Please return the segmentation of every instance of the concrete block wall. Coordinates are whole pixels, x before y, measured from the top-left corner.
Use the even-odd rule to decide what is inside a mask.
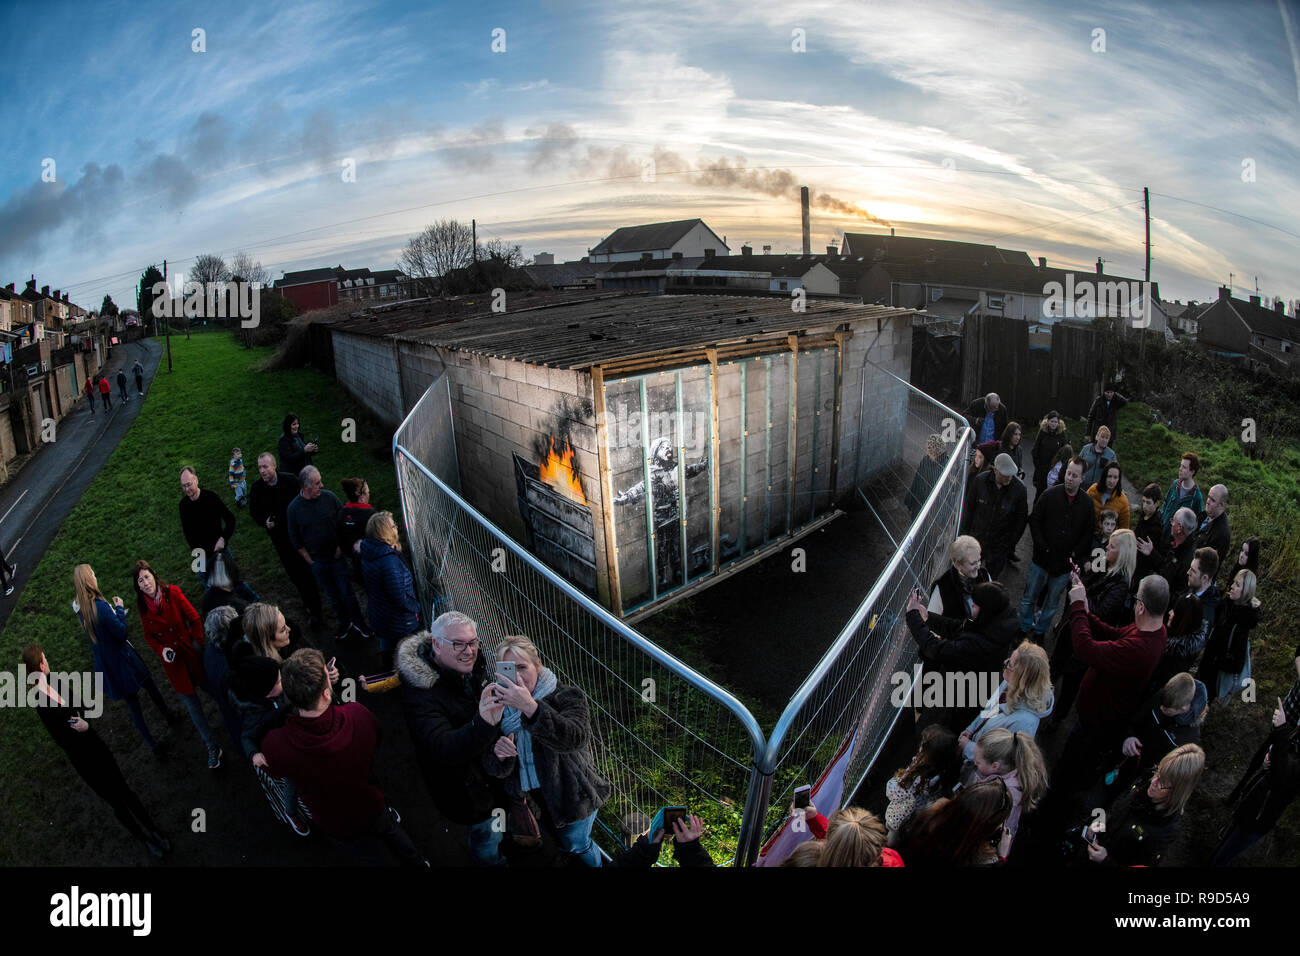
[[[463,495],[471,504],[518,542],[525,539],[524,523],[518,504],[513,453],[538,464],[537,443],[567,432],[594,524],[600,602],[609,605],[602,506],[603,500],[596,445],[592,381],[589,373],[558,369],[446,350],[439,352],[448,372]]]
[[[76,378],[77,371],[76,356],[74,356],[74,362],[55,368],[51,374],[57,396],[55,400],[57,408],[56,414],[61,417],[70,413],[77,398],[84,378]],[[116,398],[120,396],[115,378],[112,382]],[[134,387],[132,382],[128,388]]]
[[[872,475],[902,459],[904,430],[907,424],[908,388],[864,362],[864,357],[888,370],[905,382],[910,381],[911,344],[911,315],[884,321],[878,335],[875,319],[853,324],[853,336],[846,345],[841,415],[840,452],[836,497],[852,492],[855,483],[868,482]]]
[[[357,335],[335,331],[333,337],[336,374],[339,382],[373,414],[388,426],[395,428],[405,415],[399,375],[396,343],[390,339]]]

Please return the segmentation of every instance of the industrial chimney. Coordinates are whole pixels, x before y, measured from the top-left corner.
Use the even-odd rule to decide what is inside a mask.
[[[810,255],[811,250],[810,243],[810,207],[809,190],[807,186],[800,187],[801,201],[802,229],[802,251],[805,256]]]

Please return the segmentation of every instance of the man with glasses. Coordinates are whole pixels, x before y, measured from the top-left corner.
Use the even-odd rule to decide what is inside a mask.
[[[396,662],[402,681],[402,702],[417,754],[417,761],[435,805],[446,819],[467,826],[469,850],[480,865],[500,865],[499,845],[504,831],[506,799],[499,783],[484,772],[483,762],[498,738],[504,703],[497,699],[485,657],[481,654],[476,622],[465,614],[449,611],[437,617],[429,629],[406,638],[397,647]]]

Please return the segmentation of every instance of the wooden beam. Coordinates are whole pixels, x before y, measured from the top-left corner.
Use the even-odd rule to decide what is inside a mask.
[[[611,610],[618,616],[622,616],[622,601],[614,521],[613,491],[609,449],[609,438],[604,389],[604,370],[597,365],[591,369],[594,398],[594,407],[596,419],[598,468],[602,495],[602,518],[604,529],[606,558]]]
[[[718,356],[716,347],[708,350],[710,368],[711,410],[710,463],[710,489],[712,510],[712,571],[716,574],[719,567],[720,537],[720,517],[721,509],[719,476],[720,472],[719,451],[720,444],[718,432],[719,424],[718,375]]]
[[[790,471],[787,496],[786,536],[792,535],[794,523],[793,511],[797,474],[797,437],[798,419],[797,415],[799,336],[792,332],[787,338],[790,354],[790,410],[788,443],[787,447],[790,466]]]
[[[833,506],[838,490],[838,468],[841,434],[841,419],[844,360],[846,343],[853,336],[850,330],[835,333],[835,342],[837,351],[835,371],[833,423],[833,442],[830,481],[831,501]],[[862,419],[862,411],[859,409],[859,423]]]

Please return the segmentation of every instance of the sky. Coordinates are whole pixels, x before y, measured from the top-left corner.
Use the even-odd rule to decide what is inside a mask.
[[[420,3],[319,0],[301,3],[56,3],[9,3],[0,14],[0,61],[7,65],[0,104],[8,141],[0,156],[0,284],[36,278],[94,310],[106,294],[132,308],[140,272],[166,258],[172,274],[203,253],[254,255],[273,274],[320,266],[394,268],[408,239],[438,218],[477,219],[479,240],[497,238],[564,259],[577,258],[619,226],[700,216],[738,252],[742,242],[783,252],[800,250],[799,184],[813,191],[812,240],[816,252],[849,230],[989,242],[1090,272],[1100,255],[1109,274],[1141,279],[1144,267],[1143,186],[1151,190],[1152,275],[1165,299],[1212,299],[1229,278],[1237,295],[1300,297],[1300,5],[1296,1],[1199,3],[848,2],[844,0],[675,0],[670,6],[638,2]]]

